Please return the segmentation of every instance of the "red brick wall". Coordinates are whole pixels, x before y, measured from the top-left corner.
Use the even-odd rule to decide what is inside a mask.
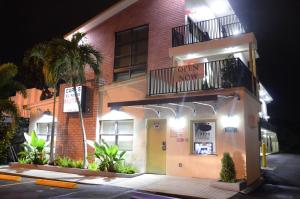
[[[149,24],[148,58],[148,69],[151,69],[161,67],[166,67],[170,66],[170,60],[168,52],[169,49],[172,45],[172,40],[171,35],[173,27],[179,26],[184,24],[184,0],[141,0],[122,11],[105,22],[96,27],[87,33],[88,41],[103,54],[104,60],[102,67],[102,74],[103,78],[110,82],[112,81],[113,77],[114,52],[115,42],[115,32],[116,32],[143,25]]]
[[[115,43],[115,32],[124,30],[146,24],[149,24],[148,60],[148,70],[153,68],[166,67],[170,66],[171,62],[169,56],[168,51],[172,43],[171,34],[172,28],[184,24],[184,0],[141,0],[137,2],[88,32],[87,35],[88,42],[92,44],[95,48],[101,52],[104,58],[101,68],[103,78],[107,80],[108,83],[112,82],[113,76],[114,49]],[[78,113],[73,113],[69,114],[63,113],[63,98],[65,85],[62,85],[60,89],[60,95],[57,137],[56,150],[59,155],[65,155],[74,158],[82,158],[82,138]],[[84,114],[84,120],[88,139],[95,139],[97,114],[99,97],[97,89],[90,83],[88,85],[90,97],[87,102],[90,110]],[[92,78],[92,76],[88,75],[88,79]]]
[[[82,159],[83,155],[83,150],[82,137],[79,114],[77,113],[63,113],[63,103],[64,89],[71,86],[63,84],[60,88],[60,97],[58,113],[58,118],[56,142],[56,153],[61,156],[67,156],[76,159]],[[99,95],[98,88],[92,81],[88,81],[85,85],[87,88],[86,100],[86,104],[85,111],[83,115],[85,128],[86,129],[87,139],[95,140],[96,125],[96,121],[98,106],[98,101]],[[87,151],[92,152],[90,149]]]

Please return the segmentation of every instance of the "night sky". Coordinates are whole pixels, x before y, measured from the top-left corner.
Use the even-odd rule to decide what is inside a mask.
[[[245,24],[255,33],[258,43],[258,50],[260,57],[257,61],[257,67],[259,79],[274,99],[268,110],[271,117],[271,123],[278,127],[278,131],[279,137],[284,144],[288,145],[294,142],[295,147],[291,147],[288,149],[300,152],[297,141],[300,140],[300,116],[299,118],[300,104],[298,101],[297,93],[300,79],[297,68],[300,67],[300,49],[300,30],[299,26],[300,14],[300,1],[294,0],[230,0],[236,13]],[[22,59],[25,51],[37,43],[48,40],[55,37],[60,37],[77,27],[89,19],[114,2],[113,0],[89,0],[81,1],[67,0],[37,1],[27,0],[23,1],[17,0],[1,0],[0,7],[1,34],[0,51],[0,63],[9,62],[13,62],[22,67]],[[22,74],[27,71],[21,68]]]

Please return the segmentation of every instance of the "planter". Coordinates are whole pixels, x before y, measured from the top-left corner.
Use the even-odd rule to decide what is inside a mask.
[[[218,188],[220,189],[234,191],[239,192],[247,187],[246,182],[244,181],[240,181],[233,183],[223,182],[219,180],[217,181],[211,181],[210,184],[211,187]]]
[[[21,169],[19,168],[28,169],[34,169],[51,171],[58,172],[68,173],[81,175],[88,176],[111,177],[130,178],[135,177],[143,174],[141,173],[131,174],[115,173],[111,172],[93,171],[87,169],[71,168],[56,166],[48,165],[44,165],[26,164],[22,164],[15,162],[9,164],[9,167],[13,169]]]

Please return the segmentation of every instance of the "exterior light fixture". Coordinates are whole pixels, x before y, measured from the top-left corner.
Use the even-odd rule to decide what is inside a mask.
[[[110,112],[107,113],[102,116],[101,120],[117,120],[132,119],[132,115],[131,117],[128,113],[121,111],[120,112],[120,107],[112,107]]]
[[[229,13],[231,10],[229,4],[227,0],[217,0],[210,3],[210,7],[214,13],[220,16],[220,15],[224,15]]]
[[[237,29],[233,31],[233,35],[237,35],[241,34],[241,31]]]
[[[186,119],[183,117],[177,118],[179,117],[174,117],[176,118],[171,118],[170,121],[170,127],[173,131],[178,132],[182,131],[185,128],[186,124]]]
[[[225,132],[233,132],[233,133],[237,132],[237,129],[239,125],[240,120],[238,116],[237,115],[231,116],[233,115],[229,115],[227,116],[223,116],[221,120],[222,123],[224,128]]]

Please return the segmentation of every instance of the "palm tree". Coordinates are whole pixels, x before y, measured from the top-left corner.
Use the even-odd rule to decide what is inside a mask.
[[[85,69],[87,65],[93,70],[95,77],[96,82],[99,78],[100,70],[100,65],[102,61],[102,57],[100,53],[91,46],[92,45],[82,43],[82,39],[85,37],[85,33],[77,33],[73,35],[71,40],[65,40],[61,41],[57,49],[61,58],[61,65],[64,69],[64,73],[62,79],[67,83],[71,84],[73,88],[75,94],[75,98],[78,106],[83,142],[83,150],[84,148],[83,158],[84,162],[83,167],[87,168],[88,163],[87,158],[87,150],[86,133],[83,118],[81,102],[80,102],[77,91],[76,86],[85,83]]]
[[[61,42],[61,39],[53,39],[53,40],[35,45],[27,54],[24,59],[24,62],[28,64],[31,62],[37,66],[41,66],[46,84],[53,89],[53,109],[52,113],[53,113],[51,132],[50,145],[50,151],[49,164],[54,164],[54,142],[55,120],[57,90],[58,82],[61,80],[64,73],[62,65],[61,56],[59,53],[58,46]]]
[[[23,96],[26,96],[26,90],[24,86],[20,83],[16,81],[15,82],[13,78],[17,75],[17,66],[11,63],[8,63],[0,65],[0,80],[1,78],[0,85],[0,143],[0,155],[2,159],[7,148],[10,140],[15,130],[17,117],[19,116],[17,107],[15,103],[8,98],[17,91],[20,91]],[[7,116],[11,117],[11,123],[6,125],[3,121],[6,116],[7,118]]]

